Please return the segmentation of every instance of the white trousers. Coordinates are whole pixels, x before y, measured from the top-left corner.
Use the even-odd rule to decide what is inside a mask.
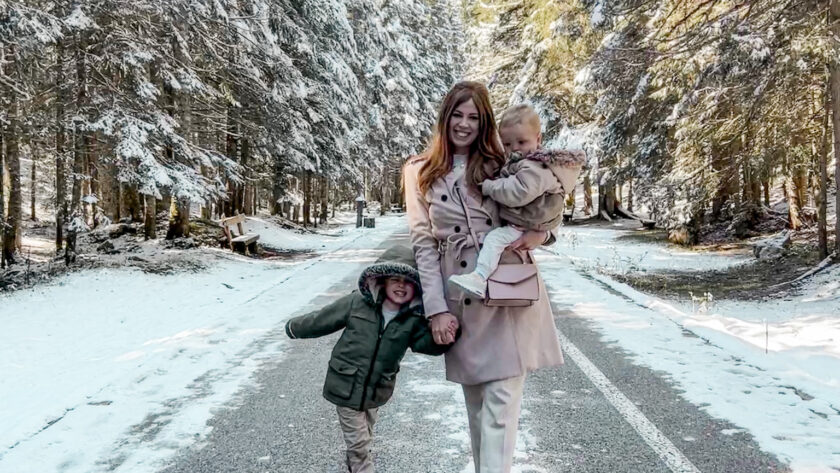
[[[499,227],[491,231],[486,235],[476,263],[475,272],[485,280],[496,270],[501,256],[504,251],[509,245],[522,236],[523,232],[509,225],[507,226]]]
[[[525,375],[474,385],[462,385],[465,398],[470,430],[472,450],[476,473],[510,473],[512,466],[518,427]]]
[[[370,453],[370,447],[373,437],[373,427],[378,419],[378,409],[374,408],[364,411],[359,411],[348,407],[337,406],[337,411],[346,446],[346,464],[350,473],[374,473],[374,467]]]

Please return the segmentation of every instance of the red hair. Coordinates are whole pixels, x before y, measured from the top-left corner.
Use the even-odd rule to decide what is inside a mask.
[[[432,139],[422,156],[426,159],[418,173],[418,186],[421,193],[426,193],[434,181],[450,172],[453,165],[453,153],[448,131],[450,119],[455,109],[464,102],[472,100],[478,111],[479,118],[478,135],[470,147],[469,159],[465,174],[466,182],[471,189],[477,190],[480,183],[489,177],[505,163],[503,148],[498,138],[497,127],[487,88],[481,83],[470,81],[463,81],[454,85],[444,98],[440,107]]]

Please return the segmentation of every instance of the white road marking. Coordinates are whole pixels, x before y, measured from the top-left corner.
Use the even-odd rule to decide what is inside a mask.
[[[606,398],[619,412],[668,467],[673,473],[700,473],[696,466],[648,419],[644,415],[583,353],[558,329],[558,336],[565,354],[573,360],[595,386],[603,393]]]

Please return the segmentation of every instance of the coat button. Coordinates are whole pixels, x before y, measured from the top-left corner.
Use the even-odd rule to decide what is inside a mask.
[[[542,166],[544,169],[549,167],[547,165],[546,163],[542,163]]]
[[[460,263],[460,265],[462,268],[466,268],[467,266],[467,262],[462,260]]]
[[[464,300],[464,304],[466,305],[470,305],[471,303],[471,299],[469,298],[465,298]]]
[[[492,225],[492,220],[491,218],[487,218],[486,220],[486,224],[488,225]]]
[[[459,233],[461,231],[461,227],[459,226],[455,226],[454,229],[456,233]]]
[[[441,198],[442,201],[445,202],[448,200],[448,196],[446,195],[442,195]]]

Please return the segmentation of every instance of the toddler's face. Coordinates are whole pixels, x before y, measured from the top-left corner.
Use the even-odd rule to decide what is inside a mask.
[[[541,135],[540,130],[530,125],[523,123],[520,123],[506,126],[500,129],[499,134],[507,155],[513,152],[526,153],[537,150],[541,143]]]
[[[409,281],[400,277],[390,277],[386,279],[384,288],[385,288],[386,297],[393,303],[400,305],[412,301],[415,295],[415,286]]]

